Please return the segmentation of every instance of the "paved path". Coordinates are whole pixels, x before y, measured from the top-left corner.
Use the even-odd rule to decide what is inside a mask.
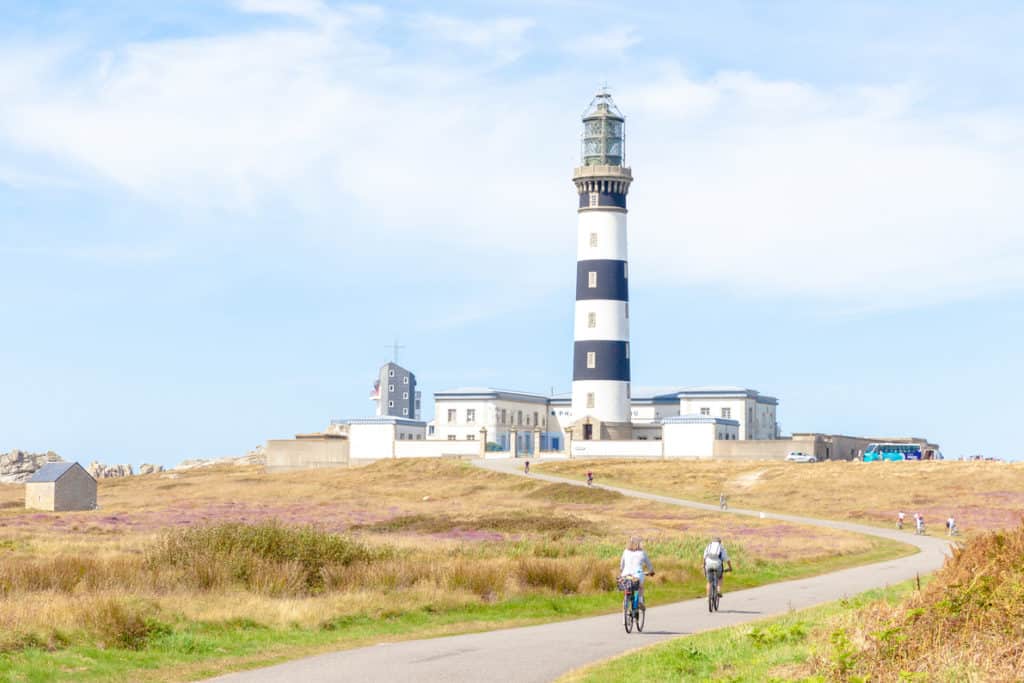
[[[909,557],[725,594],[719,613],[709,615],[704,598],[648,608],[645,633],[625,635],[619,613],[534,626],[439,638],[389,643],[321,655],[256,670],[227,675],[212,680],[221,683],[267,683],[281,681],[320,683],[341,681],[376,682],[416,681],[420,683],[494,680],[539,683],[550,681],[574,668],[636,648],[680,636],[759,619],[834,600],[929,573],[940,567],[949,545],[943,539],[861,525],[764,512],[765,518],[846,530],[915,544],[922,551]],[[634,497],[703,510],[719,510],[714,506],[610,486],[604,487]],[[518,463],[506,461],[476,461],[478,467],[524,476]],[[534,472],[529,478],[580,485],[584,483]],[[731,509],[726,514],[761,516],[759,511]]]

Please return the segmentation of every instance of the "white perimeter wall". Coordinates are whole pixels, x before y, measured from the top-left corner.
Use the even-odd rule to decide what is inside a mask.
[[[662,441],[641,440],[625,440],[623,441],[572,441],[572,457],[584,458],[603,457],[662,457]]]
[[[395,443],[395,456],[399,458],[452,457],[479,457],[482,443],[474,441],[422,440],[424,441],[400,441]]]
[[[382,424],[349,424],[349,455],[350,459],[370,460],[388,458],[393,457],[392,444],[397,443],[395,433],[395,425],[388,423]]]
[[[719,434],[731,436],[736,435],[738,431],[737,427],[710,423],[684,424],[665,424],[662,428],[662,437],[666,457],[688,457],[711,458],[714,454],[714,444]]]

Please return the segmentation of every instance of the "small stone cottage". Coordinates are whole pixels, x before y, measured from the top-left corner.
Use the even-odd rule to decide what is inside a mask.
[[[95,479],[77,463],[60,462],[47,464],[33,474],[26,482],[26,508],[49,511],[95,510],[97,503],[97,484]]]

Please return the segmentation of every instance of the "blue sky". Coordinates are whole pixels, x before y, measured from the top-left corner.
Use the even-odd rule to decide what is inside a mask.
[[[0,318],[0,449],[55,450],[69,459],[140,463],[240,454],[265,440],[322,428],[329,419],[368,413],[367,390],[395,335],[407,346],[400,359],[417,373],[425,394],[463,384],[564,392],[570,384],[575,218],[571,171],[578,158],[579,116],[599,83],[607,81],[627,119],[627,156],[637,178],[630,196],[632,371],[637,385],[741,384],[779,397],[783,430],[927,436],[948,454],[1023,455],[1015,438],[1024,330],[1024,194],[1024,50],[1018,38],[1024,12],[1018,3],[844,3],[648,3],[628,9],[611,2],[338,4],[308,0],[243,0],[223,3],[0,2]]]

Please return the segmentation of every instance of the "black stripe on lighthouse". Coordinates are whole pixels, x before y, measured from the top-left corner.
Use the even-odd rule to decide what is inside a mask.
[[[626,261],[607,259],[577,261],[577,268],[576,300],[601,300],[628,301],[628,286],[626,268]]]
[[[596,208],[626,208],[626,194],[614,192],[581,192],[579,195],[579,209]],[[592,199],[592,195],[596,195],[596,203]]]
[[[628,354],[628,341],[618,341],[589,340],[591,341],[575,341],[574,346],[574,365],[573,380],[599,380],[630,381],[630,366]],[[589,357],[590,352],[595,355]],[[587,367],[591,364],[595,367]]]

